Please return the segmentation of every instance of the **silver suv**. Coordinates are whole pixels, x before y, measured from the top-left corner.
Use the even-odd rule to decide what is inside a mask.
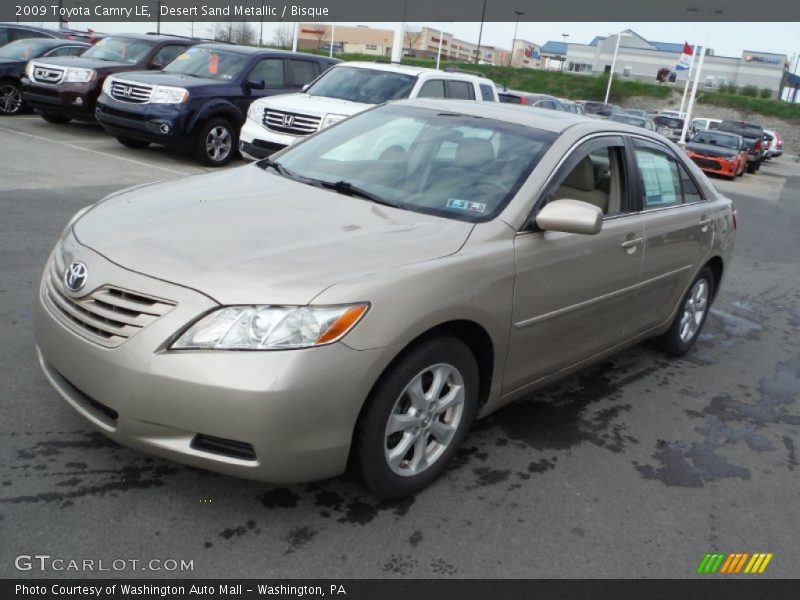
[[[348,62],[334,66],[304,89],[302,93],[281,95],[255,101],[250,107],[247,119],[240,133],[240,151],[244,157],[253,160],[261,159],[309,135],[378,104],[405,98],[437,98],[497,102],[499,98],[493,82],[478,73],[449,69],[442,71],[388,62]]]

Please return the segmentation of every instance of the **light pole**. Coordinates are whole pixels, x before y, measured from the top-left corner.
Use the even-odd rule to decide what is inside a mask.
[[[615,46],[615,49],[612,61],[606,93],[604,103],[608,104],[613,77],[617,58],[620,44],[621,37],[629,35],[622,32],[616,34],[617,38]]]
[[[157,34],[161,35],[160,34],[160,9],[162,4],[162,0],[158,0],[157,3]]]
[[[566,50],[567,38],[568,38],[570,34],[564,33],[561,34],[562,40],[565,45],[565,51],[563,59],[561,62],[561,72],[563,72],[566,61],[566,56],[567,52]]]
[[[479,64],[480,60],[480,56],[482,37],[482,33],[485,17],[486,4],[487,0],[484,0],[483,3],[482,15],[480,25],[478,43],[477,47],[475,64]]]
[[[517,39],[518,28],[520,17],[525,13],[522,11],[513,11],[517,18],[514,32],[514,36],[512,41],[510,61],[510,66],[513,66],[513,61],[515,48],[515,44]]]
[[[440,61],[442,49],[444,32],[443,23],[441,28],[440,32],[438,48],[436,63],[436,70],[440,70]]]
[[[333,47],[335,32],[335,22],[334,22],[331,27],[331,35],[329,53],[329,57],[332,58],[333,56]]]

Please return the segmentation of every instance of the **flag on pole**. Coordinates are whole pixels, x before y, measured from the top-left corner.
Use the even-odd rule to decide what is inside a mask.
[[[676,70],[689,70],[693,54],[693,50],[691,46],[686,41],[681,55],[676,66]]]

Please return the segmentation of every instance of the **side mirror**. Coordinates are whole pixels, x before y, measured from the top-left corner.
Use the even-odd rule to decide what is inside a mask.
[[[548,231],[557,231],[566,233],[587,234],[591,235],[600,232],[602,227],[603,213],[599,207],[582,201],[569,199],[560,199],[548,203],[539,213],[536,218],[536,223],[541,230]]]
[[[245,84],[248,90],[262,90],[266,89],[266,82],[263,80],[248,80]]]
[[[165,62],[158,60],[160,61],[155,61],[151,62],[148,68],[150,70],[159,70],[163,69],[166,65],[166,63]]]

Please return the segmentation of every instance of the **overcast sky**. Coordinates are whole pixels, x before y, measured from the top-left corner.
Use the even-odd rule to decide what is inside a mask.
[[[587,43],[597,35],[604,35],[629,28],[635,31],[647,39],[655,41],[697,44],[703,45],[708,27],[710,31],[709,47],[713,48],[718,56],[739,56],[745,50],[785,54],[791,58],[800,52],[800,23],[638,23],[548,23],[520,22],[517,37],[541,44],[549,40],[561,40],[561,33],[569,34],[568,42]],[[509,23],[484,23],[482,44],[509,48],[513,37],[515,24]],[[96,30],[111,33],[152,31],[156,23],[85,23],[72,22],[72,26],[78,28],[90,27]],[[477,42],[480,23],[450,22],[446,23],[411,23],[415,25],[426,25],[436,28],[441,28],[466,41]],[[163,23],[161,32],[188,35],[191,29],[190,23]],[[264,23],[264,40],[269,41],[278,23]],[[211,24],[195,22],[195,35],[209,33]],[[356,25],[361,24],[376,28],[393,28],[393,23],[343,23],[343,25]]]

